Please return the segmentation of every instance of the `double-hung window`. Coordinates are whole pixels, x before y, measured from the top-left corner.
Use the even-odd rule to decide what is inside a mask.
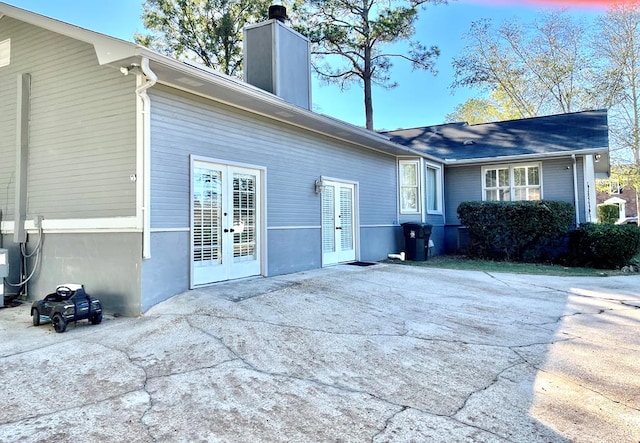
[[[419,213],[420,211],[420,173],[419,160],[399,160],[399,167],[400,195],[400,212],[404,214]]]
[[[542,197],[541,174],[541,167],[540,163],[533,163],[531,164],[524,164],[489,166],[483,168],[483,200],[490,201],[540,200]]]

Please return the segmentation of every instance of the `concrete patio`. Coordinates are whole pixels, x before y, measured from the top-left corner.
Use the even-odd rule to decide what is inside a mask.
[[[454,271],[378,263],[372,267],[340,266],[285,276],[233,282],[187,292],[157,306],[138,319],[107,316],[101,325],[91,326],[85,320],[57,335],[50,324],[32,327],[28,304],[0,310],[0,369],[3,384],[0,394],[0,441],[74,441],[343,442],[640,442],[640,277],[572,278]]]

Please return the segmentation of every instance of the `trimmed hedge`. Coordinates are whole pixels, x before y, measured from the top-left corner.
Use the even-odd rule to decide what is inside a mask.
[[[543,201],[489,202],[464,202],[459,205],[457,212],[460,220],[468,229],[470,242],[466,255],[479,258],[531,262],[537,262],[554,260],[566,253],[566,235],[575,225],[575,213],[572,205],[565,202],[541,200]]]
[[[567,264],[574,266],[592,267],[602,269],[614,269],[627,265],[640,251],[640,228],[635,224],[617,225],[585,223],[571,233],[569,239],[569,250],[567,258]]]
[[[602,204],[597,206],[597,217],[598,223],[605,224],[614,224],[618,221],[620,212],[620,207],[615,204]]]

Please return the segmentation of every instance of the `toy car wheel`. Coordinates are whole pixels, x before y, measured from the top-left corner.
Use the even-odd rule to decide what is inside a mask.
[[[65,332],[67,326],[67,322],[65,318],[59,313],[57,313],[52,317],[52,321],[54,328],[54,329],[57,333],[61,333]]]
[[[94,325],[100,324],[102,320],[102,313],[96,313],[95,315],[94,313],[90,319],[91,324]]]
[[[39,326],[40,324],[40,314],[38,309],[36,308],[35,307],[32,311],[32,316],[33,326]]]

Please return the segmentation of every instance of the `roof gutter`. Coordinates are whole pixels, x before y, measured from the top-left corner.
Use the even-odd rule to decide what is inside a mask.
[[[141,178],[137,184],[137,196],[142,195],[142,200],[138,206],[140,213],[138,213],[138,219],[142,218],[142,232],[143,236],[142,247],[142,258],[151,258],[150,237],[151,226],[150,219],[150,181],[151,134],[150,125],[151,117],[150,107],[151,105],[147,90],[152,87],[157,83],[157,77],[154,72],[150,69],[148,57],[142,57],[140,68],[141,72],[137,74],[137,86],[135,93],[139,99],[137,108],[138,108],[136,123],[137,123],[137,177]]]
[[[574,157],[577,155],[591,155],[604,152],[608,152],[608,148],[605,147],[601,148],[595,148],[572,151],[568,151],[549,153],[541,153],[505,156],[477,158],[471,159],[461,159],[461,160],[445,158],[439,160],[444,162],[446,166],[458,166],[478,164],[497,163],[509,161],[515,161],[545,159],[553,158]]]
[[[267,114],[256,111],[247,106],[243,106],[211,97],[207,97],[218,102],[289,125],[298,127],[371,150],[377,150],[371,146],[337,135],[336,132],[343,132],[354,135],[395,150],[400,151],[407,155],[423,157],[441,163],[441,159],[390,141],[389,137],[351,124],[346,122],[299,107],[259,88],[203,66],[197,66],[182,62],[138,45],[140,55],[167,67],[213,85],[230,90],[235,94],[265,103],[285,113],[297,114],[316,122],[328,124],[335,128],[335,132],[319,131],[309,126],[297,124],[285,118],[280,118],[275,114]],[[176,85],[158,80],[158,83],[176,88]],[[198,94],[194,91],[180,88],[189,92]],[[391,153],[378,150],[388,155]]]

